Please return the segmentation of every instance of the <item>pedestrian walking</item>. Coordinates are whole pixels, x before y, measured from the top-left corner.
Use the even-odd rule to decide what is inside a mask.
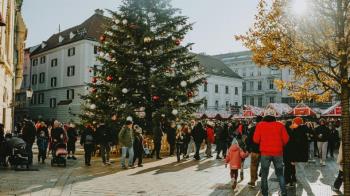
[[[337,162],[339,165],[339,170],[338,175],[336,179],[332,188],[333,191],[337,192],[341,191],[340,190],[341,185],[342,187],[344,175],[343,168],[343,156],[342,141],[340,144],[338,157]]]
[[[25,149],[27,154],[28,154],[28,161],[31,166],[33,163],[33,156],[32,147],[35,140],[36,134],[36,129],[33,122],[31,120],[27,119],[25,119],[24,122],[24,126],[22,130],[22,139],[25,141],[26,145]]]
[[[191,122],[189,128],[189,142],[187,146],[187,149],[186,158],[189,158],[190,154],[196,150],[195,147],[195,142],[192,133],[196,125],[196,121],[195,120],[191,120]]]
[[[315,150],[318,150],[314,148],[315,138],[315,132],[314,127],[312,122],[307,122],[306,125],[308,128],[307,136],[309,145],[309,150],[308,154],[309,154],[308,162],[312,162],[311,163],[315,162],[314,156],[315,154]]]
[[[48,145],[49,141],[49,137],[48,128],[46,124],[42,121],[40,124],[40,125],[37,130],[37,135],[36,133],[37,138],[38,154],[38,162],[39,164],[41,160],[41,162],[43,165],[45,162]]]
[[[154,145],[154,149],[152,154],[154,154],[156,155],[156,159],[161,160],[159,159],[163,159],[160,156],[161,145],[163,134],[163,126],[162,122],[156,122],[154,127],[153,130],[153,134],[154,138],[153,139]]]
[[[200,160],[200,157],[199,152],[202,144],[205,138],[205,130],[201,122],[198,122],[193,129],[192,134],[195,144],[195,153],[194,157],[196,160]]]
[[[96,130],[96,142],[100,147],[100,151],[102,160],[104,165],[110,165],[110,155],[111,145],[113,140],[112,135],[110,130],[104,123],[100,123]]]
[[[227,145],[228,129],[227,125],[223,127],[219,122],[216,122],[215,128],[214,129],[216,142],[217,148],[216,146],[217,154],[216,159],[222,159],[220,156],[221,151],[224,158],[226,157],[227,148],[226,143]]]
[[[237,141],[234,139],[230,147],[227,155],[225,159],[225,166],[226,168],[228,163],[230,167],[230,175],[232,183],[232,187],[233,191],[235,189],[238,182],[237,181],[239,169],[241,169],[241,163],[242,159],[246,158],[249,154],[248,152],[244,152],[239,146]]]
[[[169,155],[169,156],[173,156],[174,154],[175,148],[176,132],[176,124],[173,120],[170,124],[170,128],[169,126],[166,131],[167,135],[167,140],[170,148]]]
[[[91,125],[87,125],[85,129],[83,131],[81,136],[80,143],[84,148],[84,152],[85,164],[87,166],[91,166],[91,158],[93,151],[94,153],[96,140],[95,138],[95,134]]]
[[[319,151],[320,159],[320,164],[321,166],[325,166],[326,164],[326,158],[327,154],[328,142],[330,135],[330,131],[328,127],[326,126],[326,122],[324,119],[320,119],[320,126],[318,126],[315,130],[317,138],[317,143]]]
[[[283,196],[287,195],[283,173],[283,147],[288,143],[289,137],[287,132],[283,124],[279,122],[276,122],[276,117],[268,113],[263,119],[263,121],[257,124],[255,134],[254,132],[253,141],[258,144],[261,154],[261,170],[262,174],[261,185],[261,189],[263,196],[268,196],[268,183],[267,179],[269,174],[269,169],[272,161],[275,168],[275,172],[280,185],[281,195]]]
[[[176,139],[176,150],[177,162],[180,162],[181,156],[182,153],[184,157],[182,158],[185,158],[185,153],[187,152],[185,148],[185,140],[186,132],[188,132],[188,127],[186,123],[182,123],[180,128],[178,130],[177,128]]]
[[[132,127],[133,125],[132,121],[128,120],[127,120],[125,124],[119,133],[119,143],[122,149],[121,166],[123,169],[127,169],[125,162],[126,156],[128,152],[129,157],[128,158],[128,166],[131,167],[133,166],[133,158],[134,154],[133,145],[134,136],[133,135],[133,131]]]
[[[258,179],[258,170],[260,159],[260,154],[259,145],[255,143],[254,144],[253,137],[256,129],[256,125],[254,125],[254,126],[250,128],[246,144],[247,144],[247,150],[250,154],[251,161],[250,166],[250,181],[248,184],[249,186],[254,187],[255,187],[257,179]],[[262,116],[257,116],[256,119],[256,124],[257,124],[262,121]]]
[[[339,140],[339,136],[338,131],[337,131],[335,126],[333,125],[335,124],[331,124],[330,127],[330,134],[328,142],[328,145],[327,154],[329,153],[331,158],[334,158],[334,150],[336,147]]]
[[[135,134],[134,135],[133,148],[134,154],[133,161],[132,165],[134,166],[137,158],[138,160],[138,167],[143,167],[142,162],[144,149],[143,148],[143,143],[142,128],[140,126],[136,125],[134,127]]]
[[[75,145],[78,137],[78,135],[76,127],[73,123],[70,123],[69,127],[67,129],[67,138],[68,136],[67,147],[68,155],[67,159],[71,159],[76,160],[76,157],[73,155],[75,155],[76,147]]]
[[[215,142],[214,130],[213,126],[214,128],[214,123],[210,121],[209,121],[206,126],[206,148],[205,152],[207,157],[210,158],[212,157],[212,144],[216,143]]]

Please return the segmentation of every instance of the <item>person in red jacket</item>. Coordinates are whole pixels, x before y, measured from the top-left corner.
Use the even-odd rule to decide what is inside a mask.
[[[206,126],[206,134],[207,138],[206,139],[206,147],[207,145],[206,150],[205,152],[208,158],[212,157],[212,144],[214,144],[215,143],[214,128],[213,129],[214,125],[212,122],[208,122]]]
[[[263,119],[263,121],[257,124],[255,134],[254,132],[253,141],[258,144],[259,144],[259,148],[261,153],[261,168],[262,174],[261,185],[261,189],[263,196],[268,196],[268,184],[267,180],[271,163],[272,161],[275,168],[275,172],[278,179],[282,195],[283,196],[287,195],[285,184],[285,180],[283,174],[283,147],[288,143],[289,137],[285,127],[282,123],[276,122],[276,118],[272,115],[266,115]]]

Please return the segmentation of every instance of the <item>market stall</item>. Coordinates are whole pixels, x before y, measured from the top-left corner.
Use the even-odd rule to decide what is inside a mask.
[[[290,114],[293,110],[288,104],[282,103],[271,103],[267,105],[264,111],[265,114],[268,114],[273,115],[277,117],[285,116]]]
[[[303,103],[299,103],[296,107],[294,107],[290,114],[294,116],[316,116],[316,112],[308,106],[307,105]]]
[[[337,102],[337,103],[329,108],[323,112],[321,116],[330,117],[340,117],[342,112],[342,108],[341,107],[340,102]]]
[[[264,115],[264,110],[261,108],[255,106],[249,105],[244,105],[243,114],[242,116],[245,118],[253,118],[260,115]]]

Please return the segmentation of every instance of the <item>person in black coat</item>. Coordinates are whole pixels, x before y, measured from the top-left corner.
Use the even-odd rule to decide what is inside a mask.
[[[96,130],[96,142],[100,147],[100,151],[102,160],[105,165],[110,165],[109,158],[110,160],[110,152],[113,139],[112,136],[110,129],[103,123],[102,122]]]
[[[195,145],[195,149],[196,151],[194,157],[196,160],[200,160],[199,152],[200,150],[201,145],[205,138],[205,131],[203,126],[201,122],[198,122],[195,126],[192,131],[192,135],[194,139]]]
[[[167,128],[167,140],[169,144],[170,149],[169,156],[173,156],[174,154],[175,148],[176,132],[176,126],[175,122],[171,122],[170,125],[171,126]]]
[[[309,157],[309,146],[307,134],[309,131],[308,127],[303,123],[303,119],[299,117],[294,119],[291,125],[289,120],[288,122],[287,120],[286,127],[289,136],[289,140],[287,144],[284,148],[284,171],[285,183],[290,185],[288,186],[293,186],[296,181],[296,171],[295,162],[307,162]]]
[[[327,154],[328,142],[330,135],[330,131],[328,127],[326,126],[326,122],[324,119],[320,119],[320,126],[318,126],[315,130],[317,139],[317,143],[319,152],[319,154],[321,158],[320,162],[321,166],[325,166],[326,164],[326,158]]]
[[[26,143],[26,148],[25,148],[28,155],[28,161],[30,165],[33,163],[33,156],[32,147],[35,140],[36,134],[36,129],[33,122],[29,120],[25,119],[24,126],[22,130],[22,138]]]
[[[133,165],[134,165],[136,161],[137,158],[138,160],[138,167],[142,167],[143,154],[144,150],[143,147],[143,143],[142,128],[137,125],[135,125],[134,128],[134,133],[133,150],[134,150]]]
[[[68,155],[67,159],[71,159],[76,160],[75,154],[75,150],[76,150],[75,144],[77,140],[78,135],[77,130],[74,124],[71,123],[69,126],[69,128],[67,130],[67,138],[68,136],[67,147]],[[69,155],[72,154],[72,157]]]
[[[337,144],[337,143],[339,140],[339,136],[338,131],[337,131],[335,126],[332,124],[330,127],[330,133],[328,143],[327,155],[328,155],[328,151],[332,159],[333,157],[334,159],[334,149],[336,148]]]
[[[156,159],[163,159],[160,156],[161,145],[163,133],[163,124],[161,122],[157,122],[153,124],[155,124],[155,125],[153,129],[154,139],[153,137],[154,145],[154,150],[152,154],[154,154],[154,151],[156,155]]]
[[[85,165],[87,166],[91,166],[91,157],[94,150],[96,141],[96,137],[93,129],[92,126],[89,125],[88,124],[82,133],[81,136],[80,143],[84,148],[85,156],[84,154],[85,160]]]
[[[218,122],[217,122],[214,129],[216,142],[217,147],[216,148],[217,152],[217,156],[216,159],[222,159],[220,156],[221,151],[224,158],[226,157],[227,148],[226,144],[227,145],[228,132],[228,128],[227,124],[223,126]]]

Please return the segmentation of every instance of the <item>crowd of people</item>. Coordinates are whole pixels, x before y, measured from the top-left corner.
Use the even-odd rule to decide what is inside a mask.
[[[325,166],[328,155],[333,158],[336,149],[340,147],[340,121],[328,121],[321,119],[315,121],[305,120],[299,117],[292,119],[278,121],[273,115],[259,116],[253,120],[236,120],[229,122],[214,120],[193,120],[180,122],[160,120],[153,124],[153,148],[151,153],[145,143],[145,134],[141,127],[133,123],[132,119],[128,118],[120,130],[114,130],[109,126],[103,123],[85,125],[79,132],[74,124],[62,124],[56,120],[49,124],[42,121],[33,122],[29,119],[25,119],[16,133],[25,141],[30,164],[34,163],[32,148],[36,140],[38,148],[38,162],[45,163],[46,158],[56,143],[67,143],[68,159],[76,160],[75,153],[76,143],[80,134],[80,144],[84,147],[85,157],[85,166],[91,166],[91,158],[98,148],[104,165],[110,165],[110,155],[112,147],[117,145],[121,152],[121,158],[120,165],[122,169],[134,168],[137,159],[137,166],[142,167],[144,154],[162,160],[161,154],[162,138],[166,135],[169,148],[168,156],[176,156],[178,162],[189,159],[192,152],[194,160],[200,160],[200,148],[205,146],[204,156],[211,158],[215,152],[217,161],[221,159],[229,166],[233,189],[235,189],[238,182],[238,174],[243,181],[243,166],[246,158],[250,155],[250,179],[249,186],[255,187],[259,176],[261,177],[261,189],[263,196],[268,195],[268,185],[267,181],[271,161],[275,167],[275,171],[281,190],[282,195],[286,195],[286,186],[294,186],[297,181],[296,174],[296,163],[301,162],[316,163],[315,158],[319,159],[320,166]],[[342,168],[340,168],[339,174],[334,184],[333,190],[339,190],[342,183]],[[4,140],[4,128],[0,124],[0,140]],[[340,163],[342,158],[340,148],[338,160]],[[0,161],[4,162],[3,157],[0,156]]]

